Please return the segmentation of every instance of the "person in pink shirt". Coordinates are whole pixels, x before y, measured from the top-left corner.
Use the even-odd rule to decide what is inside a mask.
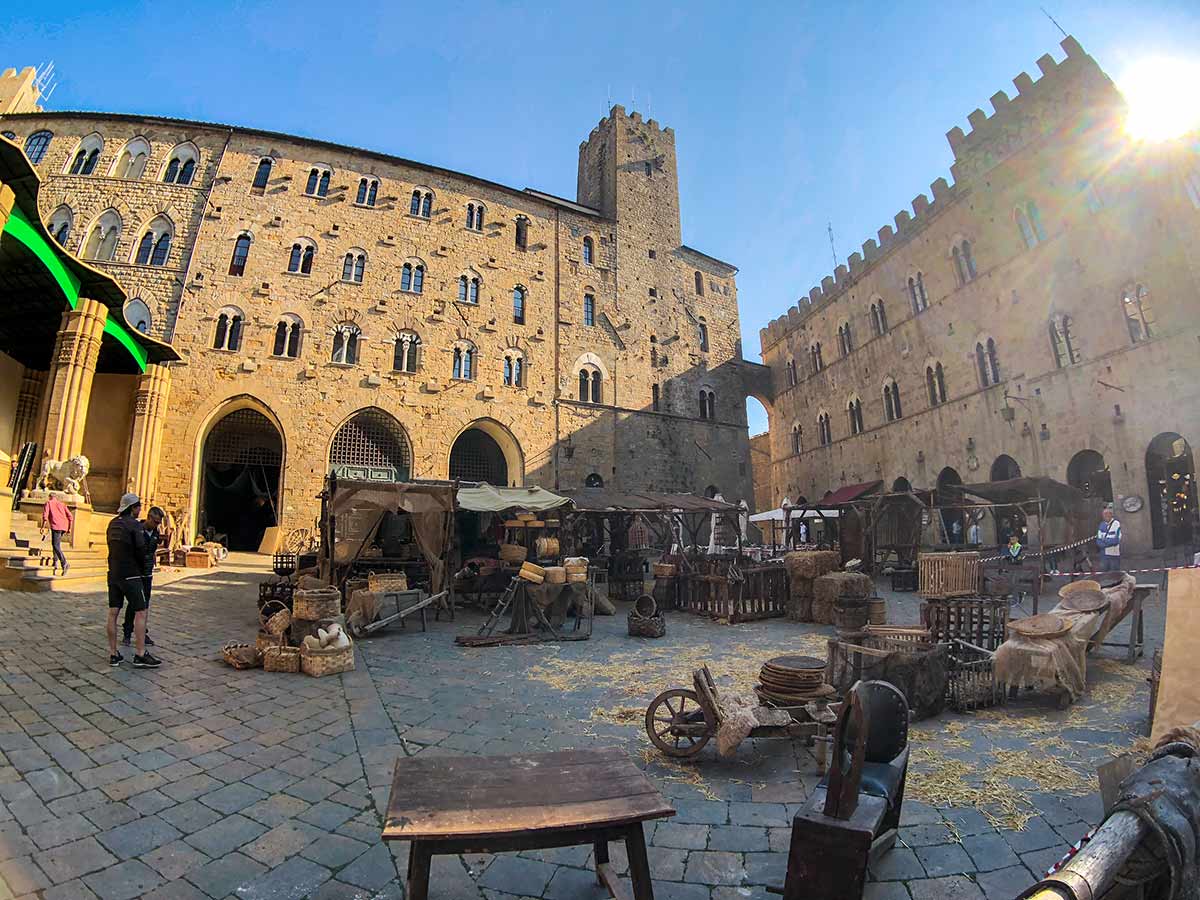
[[[62,576],[68,572],[69,565],[62,549],[61,542],[63,534],[71,530],[73,523],[73,517],[71,511],[57,494],[51,493],[44,505],[41,526],[44,534],[48,528],[50,530],[54,561],[52,568],[52,575],[61,564]]]

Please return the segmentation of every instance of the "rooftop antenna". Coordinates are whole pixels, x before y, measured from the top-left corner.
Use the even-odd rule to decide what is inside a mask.
[[[1043,7],[1039,7],[1043,13],[1060,32],[1064,38],[1068,37],[1068,33],[1064,30],[1054,17]]]
[[[611,85],[609,84],[606,88],[606,105],[604,111],[604,115],[607,116],[612,107]]]
[[[58,85],[54,75],[55,67],[54,61],[50,61],[37,70],[34,85],[39,95],[39,100],[43,101],[49,98]]]
[[[838,265],[838,258],[834,242],[834,234],[831,221],[827,224],[827,230],[833,261],[834,268],[836,269]]]

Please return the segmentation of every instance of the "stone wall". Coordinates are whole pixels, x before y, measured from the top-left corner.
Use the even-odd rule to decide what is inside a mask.
[[[1148,484],[1145,457],[1152,440],[1166,432],[1184,437],[1194,447],[1200,436],[1195,300],[1200,286],[1194,248],[1200,215],[1183,188],[1182,174],[1198,170],[1196,152],[1187,145],[1139,146],[1123,135],[1123,101],[1094,61],[1068,38],[1065,60],[1040,59],[1041,79],[1017,76],[1018,97],[993,96],[994,116],[971,113],[972,134],[951,131],[956,183],[934,182],[932,203],[923,195],[874,239],[801,303],[762,331],[763,361],[770,367],[777,394],[771,418],[772,499],[816,497],[843,484],[904,478],[916,487],[934,487],[947,468],[966,482],[990,480],[996,458],[1010,456],[1024,475],[1047,475],[1067,482],[1069,462],[1082,450],[1103,454],[1118,504],[1128,496],[1148,501],[1138,513],[1121,513],[1130,550],[1150,546],[1153,485]],[[1151,336],[1133,338],[1123,297],[1134,294],[1142,284],[1154,319]],[[947,402],[931,405],[926,375],[942,364]],[[894,382],[900,388],[901,416],[888,422],[884,388]],[[968,240],[974,267],[962,278],[953,251]],[[1052,339],[1051,326],[1061,329],[1067,315],[1074,358]],[[855,398],[862,403],[864,433],[853,434],[847,405]],[[817,422],[823,413],[830,416],[833,443],[821,447]],[[913,303],[909,281],[921,276],[929,307]],[[870,308],[883,302],[887,328],[877,335]],[[1019,216],[1041,219],[1027,243]],[[852,352],[841,353],[839,330],[850,325]],[[820,341],[824,368],[815,372],[810,349]],[[793,453],[792,430],[801,428],[801,452]],[[994,341],[998,384],[986,352]]]

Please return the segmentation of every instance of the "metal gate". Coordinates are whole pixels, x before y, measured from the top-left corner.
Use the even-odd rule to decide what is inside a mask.
[[[449,468],[449,478],[475,482],[485,482],[494,486],[508,486],[508,473],[506,460],[502,451],[494,439],[482,431],[472,428],[460,435],[453,446],[450,457]]]
[[[280,466],[282,462],[282,440],[274,424],[264,414],[252,409],[246,408],[233,411],[220,420],[210,432],[205,445],[204,460],[207,464],[226,465]]]
[[[411,467],[411,452],[409,442],[402,426],[391,416],[381,410],[369,409],[357,413],[338,430],[334,437],[330,452],[330,469],[340,477],[362,480],[395,482],[409,480]]]

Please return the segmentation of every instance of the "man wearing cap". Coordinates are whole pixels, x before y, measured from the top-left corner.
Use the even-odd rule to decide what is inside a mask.
[[[145,579],[150,574],[146,567],[146,542],[144,529],[138,518],[141,507],[140,499],[135,494],[127,493],[121,497],[117,515],[108,525],[106,535],[108,550],[108,599],[107,634],[110,652],[110,666],[118,667],[124,658],[117,649],[117,621],[122,607],[126,602],[134,613],[135,668],[157,668],[162,662],[145,649],[146,608]]]
[[[1096,544],[1101,552],[1101,571],[1106,572],[1121,571],[1121,523],[1115,518],[1112,506],[1108,505],[1103,509],[1102,518],[1097,535]]]

